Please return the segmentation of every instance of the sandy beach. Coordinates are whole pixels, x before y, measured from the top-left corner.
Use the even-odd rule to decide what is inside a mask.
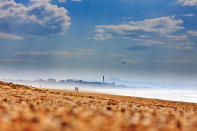
[[[91,130],[92,131],[128,131],[126,130],[142,131],[197,131],[197,104],[191,103],[167,101],[154,99],[149,99],[133,97],[120,96],[85,92],[78,92],[62,90],[40,89],[27,86],[17,85],[10,83],[0,82],[0,131],[18,131],[22,130],[27,131],[60,131],[64,130],[83,131]]]

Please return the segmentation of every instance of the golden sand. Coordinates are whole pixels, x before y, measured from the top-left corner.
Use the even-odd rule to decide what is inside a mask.
[[[59,90],[41,89],[8,83],[0,82],[0,131],[16,131],[20,130],[29,131],[60,131],[64,130],[85,131],[118,131],[122,130],[135,131],[197,131],[197,104],[159,100],[131,97],[110,95],[102,94],[79,92],[65,91]]]

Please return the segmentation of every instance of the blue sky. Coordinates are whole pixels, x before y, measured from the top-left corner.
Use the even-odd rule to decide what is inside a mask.
[[[53,77],[61,79],[66,78],[78,78],[99,80],[102,75],[109,77],[118,77],[122,79],[139,81],[168,81],[194,83],[197,76],[197,52],[196,48],[197,38],[197,0],[144,0],[142,1],[136,0],[46,0],[1,0],[0,4],[0,69],[1,77],[12,78],[44,78]]]

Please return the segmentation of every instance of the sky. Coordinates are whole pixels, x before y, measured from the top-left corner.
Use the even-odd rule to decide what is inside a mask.
[[[133,81],[169,82],[196,83],[197,73],[197,16],[197,0],[24,0],[0,0],[0,78],[29,79],[54,77],[52,78],[63,79],[72,78],[94,80],[101,80],[102,75],[110,77]]]

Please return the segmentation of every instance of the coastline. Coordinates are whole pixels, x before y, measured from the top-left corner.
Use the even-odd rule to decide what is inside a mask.
[[[175,101],[193,103],[197,103],[196,99],[197,93],[197,88],[176,88],[170,87],[172,88],[152,87],[125,87],[119,88],[116,86],[112,87],[108,86],[90,86],[89,84],[85,85],[75,85],[73,84],[69,85],[60,83],[56,84],[54,82],[48,83],[45,80],[45,83],[36,83],[25,80],[23,82],[19,82],[12,80],[5,80],[5,82],[11,82],[17,84],[25,85],[29,86],[38,87],[42,89],[46,89],[65,90],[74,90],[74,87],[78,87],[81,93],[82,91],[85,92],[101,93],[106,94],[126,96],[137,97],[155,99],[166,100],[171,101]]]

